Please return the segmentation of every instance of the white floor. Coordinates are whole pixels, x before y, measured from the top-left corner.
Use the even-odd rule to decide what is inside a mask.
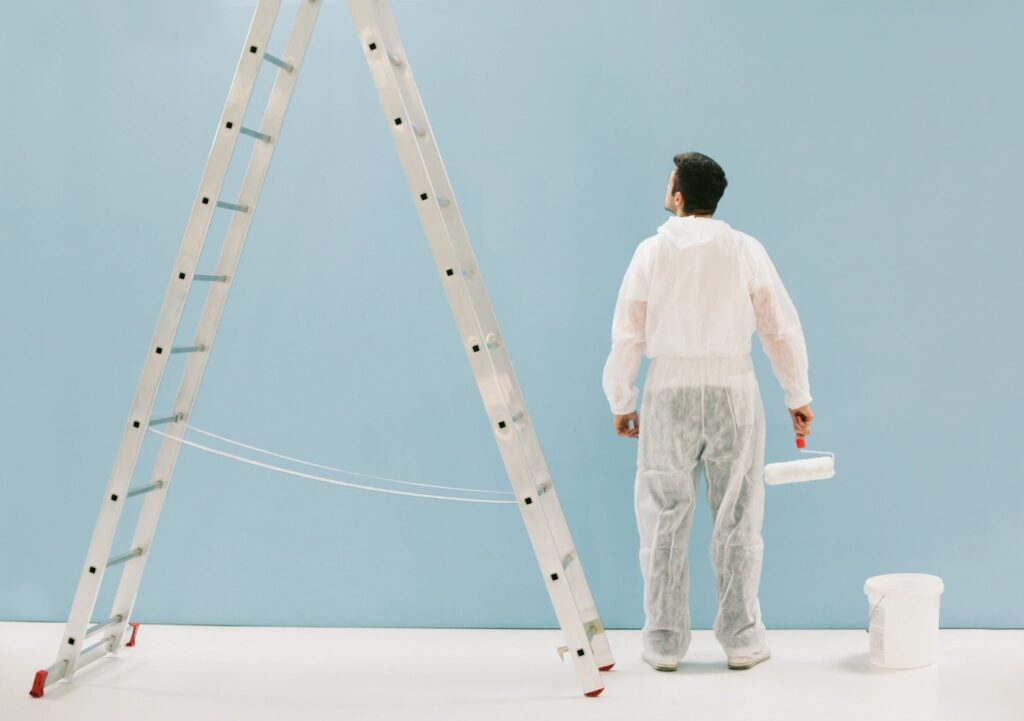
[[[40,700],[28,695],[35,671],[52,663],[62,624],[0,623],[0,717],[3,721],[120,719],[194,721],[216,720],[399,719],[574,721],[578,718],[651,721],[657,719],[868,721],[1021,721],[1024,717],[1024,631],[942,631],[940,661],[930,668],[908,671],[881,671],[869,667],[865,631],[773,631],[769,636],[774,658],[749,672],[729,671],[710,632],[697,632],[689,655],[676,673],[657,673],[639,661],[640,640],[638,631],[609,631],[617,665],[603,676],[607,687],[599,698],[582,697],[570,660],[560,663],[556,654],[561,632],[542,630],[320,629],[141,626],[138,646],[93,664],[70,684],[52,684]]]

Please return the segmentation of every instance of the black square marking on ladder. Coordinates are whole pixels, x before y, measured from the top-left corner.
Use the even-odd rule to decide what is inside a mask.
[[[580,658],[581,657],[585,655],[584,649],[577,649],[577,654]]]
[[[559,579],[559,575],[556,573],[552,573],[550,576],[552,581],[556,581]]]
[[[533,502],[531,497],[527,497],[524,501],[525,504],[528,505],[532,504],[532,502]]]
[[[118,499],[118,495],[116,494],[112,494],[110,498],[110,499],[112,502],[116,502]]]
[[[73,638],[69,638],[68,640],[68,644],[73,646],[75,643],[75,639]]]
[[[178,276],[182,280],[186,278],[186,274],[184,272],[180,272]]]
[[[255,54],[257,51],[257,46],[253,45],[254,46],[250,46],[250,53],[251,53]]]
[[[133,423],[133,427],[135,428],[139,428],[140,426],[140,422],[138,421],[134,421]]]
[[[226,128],[228,129],[232,129],[233,127],[233,122],[229,121],[226,124]]]
[[[446,271],[446,275],[449,276],[453,276],[454,274],[454,270],[452,269],[447,269]]]
[[[90,566],[89,569],[90,574],[95,574],[97,569],[96,568],[95,566]]]
[[[506,423],[504,421],[500,421],[498,425],[500,429],[504,429],[506,427]]]
[[[377,47],[376,43],[370,43],[369,46],[368,46],[371,51],[375,50]]]
[[[473,345],[472,348],[473,352],[479,352],[480,350],[480,346],[478,345]]]
[[[209,202],[209,198],[207,197],[203,197],[202,200],[202,204],[207,205]]]
[[[428,199],[428,194],[426,193],[421,193],[419,197],[420,197],[420,199],[424,201]]]
[[[162,347],[157,347],[156,349],[156,353],[158,354],[162,354],[163,350]]]
[[[400,125],[402,124],[402,120],[400,117],[394,119],[394,124],[396,125]]]

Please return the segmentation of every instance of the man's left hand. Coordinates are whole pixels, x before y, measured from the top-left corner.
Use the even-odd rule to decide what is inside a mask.
[[[621,437],[638,438],[639,432],[639,416],[637,412],[633,412],[625,415],[615,415],[613,424],[616,434]]]

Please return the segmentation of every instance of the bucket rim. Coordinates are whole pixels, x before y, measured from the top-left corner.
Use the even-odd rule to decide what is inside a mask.
[[[866,580],[864,586],[864,593],[868,595],[910,596],[943,594],[944,590],[944,583],[942,578],[933,574],[917,573],[892,573],[873,576]],[[887,581],[900,581],[902,580],[911,580],[928,583],[926,587],[910,590],[895,590],[889,591],[877,587]]]

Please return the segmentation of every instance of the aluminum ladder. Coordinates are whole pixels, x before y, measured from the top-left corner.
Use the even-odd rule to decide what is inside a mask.
[[[155,331],[116,456],[54,665],[36,673],[30,695],[40,698],[49,684],[68,679],[103,657],[135,644],[138,625],[131,620],[139,586],[181,446],[176,440],[185,433],[254,212],[322,1],[301,0],[283,56],[274,56],[266,49],[282,0],[259,0],[247,35],[169,282]],[[505,346],[415,82],[386,0],[350,0],[349,8],[445,292],[566,643],[558,652],[572,657],[584,694],[595,697],[604,689],[599,671],[611,669],[614,659]],[[212,216],[218,208],[232,214],[213,273],[196,272]],[[251,137],[252,147],[238,198],[222,201],[219,193],[239,136]],[[276,74],[259,129],[241,125],[262,65],[272,65]],[[195,282],[208,291],[192,343],[173,346],[187,297]],[[154,404],[170,355],[188,354],[172,409],[154,416]],[[148,482],[130,487],[147,428],[160,425],[170,437],[162,441]],[[137,496],[143,503],[129,550],[112,556],[112,545],[124,504]],[[109,617],[90,625],[105,569],[125,565]]]

